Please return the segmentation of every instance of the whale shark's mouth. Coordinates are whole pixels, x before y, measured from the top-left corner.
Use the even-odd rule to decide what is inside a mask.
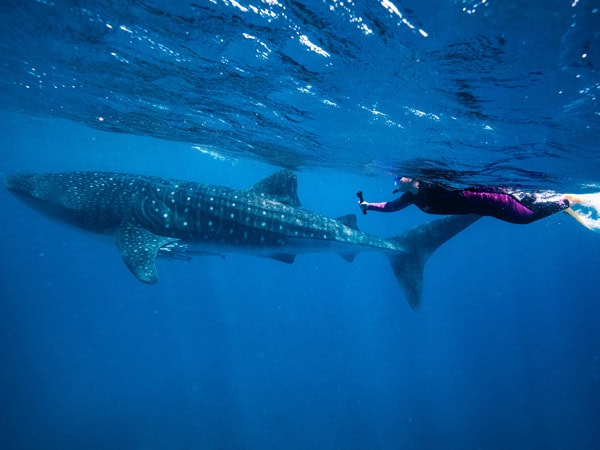
[[[55,187],[47,182],[41,182],[40,177],[35,174],[14,174],[5,177],[4,181],[6,189],[26,204],[50,218],[60,221],[70,223],[76,226],[81,226],[77,219],[75,212],[60,201],[60,197],[59,192],[56,192]]]
[[[15,174],[13,175],[9,175],[4,178],[4,183],[7,189],[13,193],[20,194],[26,197],[38,197],[35,193],[39,190],[39,186],[35,179],[37,177],[33,174]]]
[[[20,180],[25,176],[21,175],[9,175],[4,178],[4,183],[6,188],[9,190],[14,192],[19,190]]]
[[[40,195],[39,196],[40,186],[36,182],[35,175],[31,174],[16,174],[6,176],[4,182],[7,189],[8,190],[13,193],[24,199],[39,199]]]

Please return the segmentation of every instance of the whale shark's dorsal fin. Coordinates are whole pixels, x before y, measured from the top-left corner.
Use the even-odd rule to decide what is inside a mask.
[[[359,230],[357,223],[357,219],[355,214],[346,214],[348,215],[341,216],[336,218],[336,220],[349,227],[355,230]]]
[[[357,219],[355,214],[348,214],[343,216],[337,217],[336,220],[340,222],[346,226],[355,230],[359,230],[357,223]],[[345,260],[349,262],[353,262],[357,254],[356,252],[345,252],[339,254]]]
[[[287,169],[283,169],[265,178],[254,185],[248,190],[259,195],[263,194],[269,198],[291,206],[302,206],[297,194],[297,178],[294,172]]]
[[[126,223],[119,227],[117,234],[117,245],[120,253],[126,265],[137,279],[146,283],[154,283],[158,281],[156,269],[156,257],[159,250],[162,246],[178,241],[179,239],[160,236],[149,231],[134,224]]]

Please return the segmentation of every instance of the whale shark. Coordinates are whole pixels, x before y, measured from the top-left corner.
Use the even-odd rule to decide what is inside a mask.
[[[309,252],[336,252],[351,263],[358,252],[371,251],[382,252],[388,256],[394,273],[409,304],[415,311],[420,308],[425,263],[437,248],[478,219],[476,215],[450,216],[417,226],[399,235],[386,239],[359,231],[355,214],[330,218],[303,208],[297,194],[297,178],[294,172],[283,168],[247,189],[235,189],[224,186],[135,174],[99,172],[38,173],[9,175],[4,179],[7,189],[44,214],[82,229],[96,233],[114,236],[119,253],[132,274],[141,282],[154,284],[158,280],[156,264],[157,256],[192,255],[199,252],[218,255],[234,252],[266,257],[292,264],[296,255]]]

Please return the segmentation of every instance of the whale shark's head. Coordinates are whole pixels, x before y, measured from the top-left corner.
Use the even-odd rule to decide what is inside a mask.
[[[105,228],[114,221],[112,217],[107,217],[106,209],[113,206],[109,201],[115,198],[106,199],[99,195],[99,190],[105,193],[117,186],[110,186],[103,181],[99,181],[99,177],[93,177],[86,173],[78,172],[71,173],[43,174],[20,174],[10,175],[5,178],[5,185],[7,189],[33,208],[53,218],[69,222],[78,226],[90,229]],[[90,211],[97,212],[90,216]]]
[[[42,180],[45,176],[34,174],[16,174],[14,175],[10,175],[5,178],[5,185],[7,189],[24,200],[29,201],[34,201],[38,200],[45,201],[51,201],[52,199],[57,197],[55,191],[58,186],[57,184],[48,182],[51,180]]]
[[[56,176],[52,174],[16,174],[5,177],[5,185],[7,189],[30,206],[39,211],[53,218],[68,219],[71,214],[70,209],[64,202],[66,195],[65,185],[61,183],[57,183]]]

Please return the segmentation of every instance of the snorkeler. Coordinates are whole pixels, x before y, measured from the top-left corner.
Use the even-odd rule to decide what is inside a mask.
[[[509,191],[502,188],[492,187],[470,187],[462,189],[455,189],[425,181],[406,177],[396,179],[396,188],[393,193],[404,192],[401,196],[393,201],[373,203],[366,202],[362,196],[362,192],[358,191],[359,205],[365,215],[367,211],[394,212],[413,204],[426,213],[433,214],[453,215],[458,214],[475,214],[483,216],[491,216],[504,221],[517,224],[528,224],[551,215],[560,211],[566,212],[587,228],[593,229],[588,222],[570,207],[574,204],[580,203],[590,195],[559,194],[547,200],[539,199],[532,195],[528,194],[520,198]]]

